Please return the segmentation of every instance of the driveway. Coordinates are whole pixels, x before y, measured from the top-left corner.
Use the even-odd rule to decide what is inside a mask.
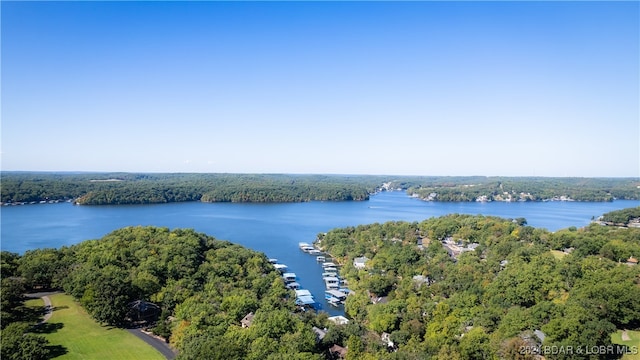
[[[153,336],[146,333],[141,330],[142,329],[127,329],[130,333],[136,336],[150,345],[160,352],[164,356],[168,359],[174,359],[177,355],[169,346],[165,341]]]
[[[44,323],[49,320],[52,315],[53,309],[49,296],[56,294],[61,292],[56,291],[54,292],[44,292],[34,293],[24,294],[28,298],[41,298],[44,303],[44,308],[43,319],[38,323],[40,324]]]

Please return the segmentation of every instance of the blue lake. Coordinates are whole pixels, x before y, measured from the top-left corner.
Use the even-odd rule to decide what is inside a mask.
[[[89,239],[97,239],[116,229],[127,226],[150,225],[172,228],[189,228],[263,252],[269,257],[278,259],[296,273],[302,287],[310,290],[326,311],[332,314],[341,314],[342,310],[332,308],[324,302],[324,284],[321,277],[322,269],[313,256],[304,253],[298,249],[298,242],[312,242],[318,233],[329,231],[334,228],[394,220],[417,221],[452,213],[492,215],[508,218],[526,217],[529,225],[554,231],[571,226],[581,227],[589,224],[592,218],[614,210],[640,206],[640,201],[621,200],[601,203],[584,202],[448,203],[426,202],[409,197],[403,192],[384,192],[371,197],[370,201],[356,202],[321,202],[270,204],[204,203],[197,202],[147,205],[113,206],[75,206],[69,203],[14,206],[4,206],[0,208],[1,226],[1,249],[19,253],[35,248],[68,246]]]

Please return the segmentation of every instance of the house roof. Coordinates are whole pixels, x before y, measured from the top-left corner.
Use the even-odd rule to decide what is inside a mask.
[[[347,352],[347,349],[343,347],[336,344],[335,344],[330,348],[330,352],[332,353],[336,353],[341,357],[345,357]]]
[[[322,340],[326,335],[326,331],[323,330],[317,327],[313,326],[312,328],[315,333],[316,333],[319,340]]]
[[[253,312],[251,312],[245,316],[241,321],[242,325],[249,327],[251,324],[254,317],[254,316]]]
[[[328,318],[328,320],[334,322],[335,324],[342,325],[349,323],[349,321],[346,317],[338,315],[339,316],[333,316]]]

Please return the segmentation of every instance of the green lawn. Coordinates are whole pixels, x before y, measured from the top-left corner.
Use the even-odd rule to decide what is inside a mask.
[[[619,330],[611,336],[612,343],[616,344],[625,345],[632,349],[635,349],[636,354],[624,355],[621,360],[640,360],[640,331],[634,331],[628,330],[627,333],[630,338],[630,341],[622,341],[622,332],[623,331]]]
[[[47,327],[52,332],[44,334],[52,345],[62,345],[68,353],[55,358],[58,359],[146,359],[159,360],[166,359],[159,352],[138,338],[123,329],[101,326],[92,319],[81,306],[76,303],[71,296],[64,294],[57,294],[50,297],[54,311],[52,316],[47,323]],[[41,299],[27,301],[26,306],[44,306]]]

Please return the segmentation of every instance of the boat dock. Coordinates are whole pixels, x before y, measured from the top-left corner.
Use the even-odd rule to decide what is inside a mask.
[[[271,258],[267,260],[272,264],[275,269],[281,273],[281,277],[287,289],[295,291],[296,295],[295,304],[303,310],[310,308],[316,310],[321,309],[321,304],[317,302],[309,290],[303,289],[300,283],[297,282],[297,276],[294,272],[290,272],[287,265],[278,263],[278,259]],[[302,249],[307,246],[306,245],[301,245],[301,249]]]
[[[300,250],[310,255],[315,256],[317,263],[322,266],[322,279],[326,289],[324,298],[327,303],[335,307],[343,306],[350,292],[346,285],[346,281],[342,279],[339,274],[339,266],[329,255],[322,252],[321,249],[316,248],[313,244],[301,241],[298,245]],[[306,290],[298,288],[296,291],[296,303],[303,304],[311,301],[312,295]]]

